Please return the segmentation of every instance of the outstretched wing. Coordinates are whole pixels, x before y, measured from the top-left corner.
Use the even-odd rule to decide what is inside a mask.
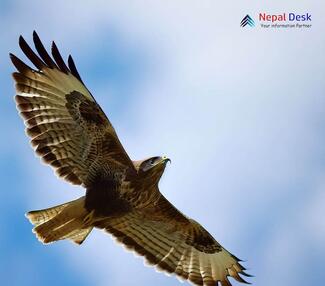
[[[18,72],[13,73],[13,77],[16,83],[16,90],[17,94],[15,98],[18,109],[25,122],[27,134],[31,137],[31,143],[35,148],[36,153],[47,163],[53,167],[58,175],[73,184],[86,185],[101,167],[108,171],[120,168],[134,168],[132,162],[123,148],[110,122],[82,81],[71,56],[68,59],[68,67],[64,62],[54,42],[52,44],[52,58],[47,52],[35,31],[33,38],[38,55],[33,51],[22,37],[19,38],[19,44],[23,52],[34,65],[36,69],[31,68],[14,55],[10,54],[11,59]]]
[[[250,276],[244,272],[245,268],[238,262],[241,261],[226,250],[197,222],[186,217],[180,212],[166,199],[161,195],[154,205],[141,210],[135,210],[124,216],[119,218],[111,219],[97,223],[97,227],[102,228],[113,235],[117,240],[128,248],[145,257],[148,263],[154,265],[160,270],[170,273],[175,273],[179,278],[187,280],[196,285],[216,286],[220,282],[222,286],[231,285],[227,277],[230,276],[240,282],[247,283],[240,275]]]

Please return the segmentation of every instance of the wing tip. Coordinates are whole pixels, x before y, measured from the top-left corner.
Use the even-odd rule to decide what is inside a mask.
[[[14,65],[20,72],[24,72],[28,70],[35,71],[39,70],[40,71],[46,67],[49,68],[58,68],[62,72],[66,73],[70,73],[76,78],[84,85],[85,85],[77,69],[73,59],[71,55],[68,56],[68,60],[66,64],[61,55],[57,46],[53,40],[51,47],[52,57],[49,56],[41,41],[39,36],[35,29],[33,31],[33,41],[38,54],[35,53],[21,34],[19,37],[19,46],[23,52],[36,68],[36,70],[30,67],[13,54],[9,53],[11,60]]]
[[[26,54],[26,50],[28,49],[29,50],[30,48],[28,44],[22,35],[20,35],[19,38],[18,42],[20,47],[25,54]]]
[[[21,34],[19,37],[19,45],[21,49],[26,56],[34,65],[38,70],[43,70],[46,65],[42,60],[39,55],[36,54],[23,37]]]
[[[15,67],[20,73],[32,72],[36,72],[35,70],[23,62],[22,60],[12,53],[9,53],[9,56],[12,63]]]
[[[72,74],[83,84],[84,84],[83,80],[82,80],[80,75],[77,69],[73,59],[71,55],[72,54],[69,54],[68,59],[68,65]]]
[[[19,43],[20,45],[24,43],[26,43],[26,42],[22,35],[20,35],[19,38]]]
[[[245,271],[241,271],[240,274],[245,276],[246,277],[250,277],[254,278],[256,276],[246,273]]]

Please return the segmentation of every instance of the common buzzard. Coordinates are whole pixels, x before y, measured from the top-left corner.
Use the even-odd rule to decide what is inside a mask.
[[[240,282],[246,283],[240,275],[249,276],[237,258],[225,249],[198,223],[177,210],[159,191],[158,184],[169,158],[157,156],[139,161],[132,161],[123,148],[112,125],[101,108],[83,82],[70,55],[66,64],[63,60],[55,43],[53,41],[50,56],[34,31],[33,39],[37,53],[35,53],[20,35],[19,46],[35,68],[30,67],[11,53],[10,57],[17,70],[13,75],[17,94],[15,98],[18,108],[26,126],[26,132],[31,138],[31,143],[38,155],[55,170],[58,176],[73,184],[83,186],[87,193],[79,199],[46,209],[28,212],[26,216],[35,226],[33,230],[40,241],[48,243],[64,239],[69,239],[78,244],[82,243],[94,227],[105,230],[129,249],[145,257],[147,262],[168,273],[174,273],[181,279],[188,280],[196,285],[230,285],[229,276]]]

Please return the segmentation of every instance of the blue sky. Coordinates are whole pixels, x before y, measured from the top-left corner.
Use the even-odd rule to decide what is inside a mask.
[[[323,269],[325,264],[325,167],[324,163],[325,67],[324,4],[320,1],[273,1],[267,4],[260,1],[232,1],[226,4],[213,1],[85,1],[77,5],[74,0],[55,1],[0,1],[1,102],[0,106],[2,138],[0,142],[0,177],[2,184],[0,195],[0,271],[3,285],[180,285],[177,279],[158,273],[118,245],[107,235],[97,230],[80,247],[65,241],[46,246],[40,244],[31,232],[31,226],[24,216],[25,211],[49,207],[83,195],[83,190],[58,180],[50,168],[43,165],[33,153],[13,101],[14,89],[10,74],[14,69],[9,60],[9,51],[21,56],[18,46],[18,38],[21,33],[30,43],[33,29],[37,31],[47,48],[54,39],[65,58],[72,53],[82,78],[110,118],[131,158],[138,159],[153,155],[168,155],[172,160],[161,181],[160,188],[164,195],[182,211],[202,223],[220,243],[237,256],[245,260],[245,265],[256,278],[249,280],[256,285],[322,285],[325,278]],[[265,30],[258,28],[239,28],[240,20],[249,13],[254,19],[259,12],[279,13],[292,12],[312,14],[312,29],[291,29]]]

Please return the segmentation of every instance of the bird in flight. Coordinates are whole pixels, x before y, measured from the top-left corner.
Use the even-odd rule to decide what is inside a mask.
[[[94,228],[103,229],[127,248],[145,257],[147,262],[168,273],[173,273],[182,280],[187,280],[196,285],[232,285],[227,277],[231,277],[242,283],[247,283],[240,275],[249,276],[238,259],[219,244],[199,223],[183,214],[160,193],[158,184],[167,164],[170,160],[166,157],[156,156],[138,161],[132,161],[122,146],[114,129],[109,120],[81,79],[71,55],[66,64],[60,54],[56,44],[52,42],[51,55],[47,52],[35,30],[33,36],[36,53],[20,35],[19,46],[35,68],[30,67],[14,55],[10,54],[11,61],[17,70],[13,74],[16,90],[16,103],[35,151],[43,161],[51,166],[59,177],[73,184],[83,186],[86,195],[73,201],[46,209],[27,212],[26,216],[34,226],[33,230],[39,240],[44,243],[51,243],[66,238],[80,245]]]

